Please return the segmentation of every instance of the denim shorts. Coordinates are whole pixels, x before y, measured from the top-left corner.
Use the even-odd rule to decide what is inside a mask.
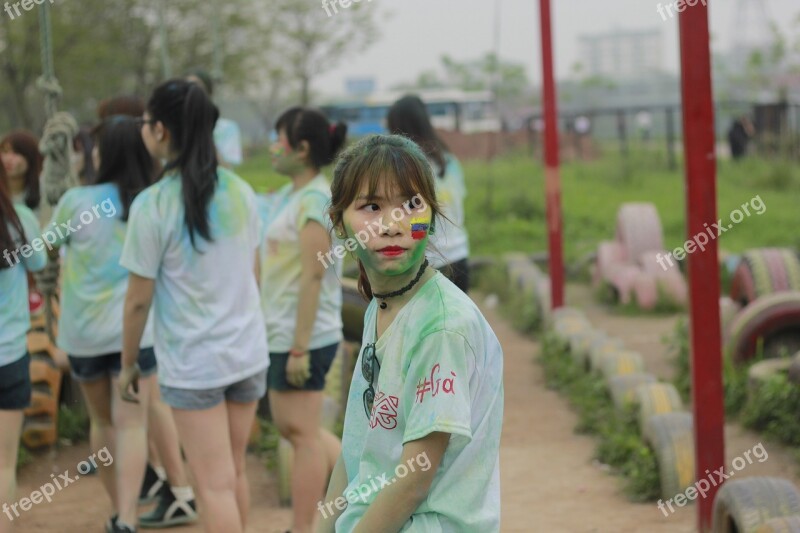
[[[107,377],[117,377],[121,370],[121,352],[87,357],[68,355],[72,378],[79,383],[87,383]],[[138,362],[142,377],[147,377],[156,373],[157,369],[156,357],[153,348],[142,348],[139,353]]]
[[[31,401],[32,389],[30,377],[30,356],[27,352],[21,359],[12,363],[0,367],[0,410],[22,410],[28,407]]]
[[[176,388],[160,385],[161,397],[163,402],[175,409],[190,410],[204,410],[212,408],[224,401],[239,403],[248,403],[258,401],[266,394],[266,378],[267,370],[265,369],[249,377],[230,385],[209,389],[186,389]]]
[[[310,391],[323,391],[326,384],[326,376],[332,364],[340,344],[336,343],[322,348],[310,350],[310,376],[302,388],[298,388],[288,383],[286,379],[286,369],[289,353],[270,353],[270,365],[267,382],[269,390],[286,391],[295,391],[299,390]]]

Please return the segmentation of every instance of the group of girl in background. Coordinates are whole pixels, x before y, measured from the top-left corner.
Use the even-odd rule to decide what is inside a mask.
[[[422,101],[412,96],[397,101],[388,114],[389,135],[362,139],[336,159],[346,142],[346,125],[332,123],[317,109],[294,107],[280,115],[270,151],[273,169],[291,181],[261,202],[248,184],[227,168],[240,161],[223,142],[210,79],[198,72],[157,86],[146,104],[131,96],[112,99],[99,106],[100,124],[75,140],[75,165],[83,184],[66,192],[53,211],[52,224],[69,223],[104,202],[114,206],[113,215],[100,217],[56,243],[51,258],[61,257],[61,313],[56,345],[68,354],[72,377],[80,385],[90,417],[91,448],[113,450],[114,466],[98,470],[114,509],[105,526],[107,532],[127,532],[193,522],[199,513],[206,531],[244,532],[250,505],[245,454],[259,401],[267,392],[272,422],[293,447],[292,484],[293,532],[335,531],[493,531],[499,527],[498,449],[502,411],[502,351],[489,326],[469,297],[468,242],[463,226],[464,183],[460,165],[434,131]],[[0,426],[16,429],[0,436],[0,500],[13,501],[16,457],[23,412],[31,397],[25,336],[29,327],[28,273],[44,268],[46,255],[38,252],[19,264],[0,264],[0,293],[12,296],[0,310]],[[354,252],[362,295],[372,301],[366,313],[364,337],[350,389],[343,441],[321,427],[324,381],[342,342],[342,263],[320,263],[334,242],[378,221],[381,232]],[[41,162],[33,135],[17,132],[0,142],[0,249],[15,250],[42,233],[35,211],[41,200],[39,181]],[[322,504],[357,490],[365,483],[422,454],[431,468],[412,473],[370,498],[348,499],[346,510],[319,514]],[[421,197],[423,205],[399,220],[387,215]],[[137,517],[138,504],[158,500],[155,510]],[[332,183],[320,172],[337,160]],[[194,482],[190,485],[181,449]]]

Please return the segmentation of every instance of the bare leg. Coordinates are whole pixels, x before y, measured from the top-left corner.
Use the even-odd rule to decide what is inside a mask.
[[[119,520],[123,523],[136,526],[138,501],[144,476],[147,459],[147,413],[149,401],[150,388],[157,385],[155,375],[139,379],[139,404],[122,401],[118,391],[118,378],[111,379],[114,392],[112,403],[112,413],[117,439],[115,462],[117,476],[116,480]]]
[[[117,455],[115,444],[115,430],[112,419],[111,382],[109,378],[105,377],[94,381],[79,384],[82,393],[86,403],[90,421],[90,445],[93,453],[106,447],[115,459]],[[119,512],[115,476],[116,466],[112,467],[98,467],[98,474],[105,489],[110,498],[115,511]]]
[[[269,391],[270,404],[274,421],[279,432],[293,445],[294,457],[292,468],[292,496],[294,523],[292,529],[292,533],[309,533],[312,529],[317,509],[317,503],[323,498],[328,474],[329,461],[323,442],[320,430],[320,425],[323,397],[323,393],[316,391]]]
[[[231,445],[236,473],[236,498],[242,522],[242,531],[245,531],[250,502],[249,487],[246,472],[246,454],[249,438],[257,408],[257,402],[243,403],[227,402],[226,405],[228,413],[229,427],[231,438]]]
[[[151,440],[155,445],[156,451],[156,457],[160,458],[160,465],[151,460],[151,466],[163,466],[166,471],[168,481],[171,487],[185,487],[189,484],[180,448],[178,433],[170,407],[161,402],[159,386],[153,386],[151,392],[151,400],[149,408],[149,424]]]
[[[204,410],[192,410],[172,409],[180,439],[183,445],[196,486],[195,490],[201,505],[201,518],[206,532],[242,533],[242,518],[239,512],[236,495],[236,472],[231,445],[231,437],[228,432],[229,425],[227,408],[224,402],[212,408]]]
[[[323,443],[328,463],[328,470],[327,474],[330,475],[335,467],[337,461],[341,453],[341,440],[332,433],[326,429],[322,428],[320,430],[320,437]]]
[[[0,505],[8,504],[2,508],[3,513],[0,517],[0,533],[7,533],[11,531],[12,524],[17,518],[11,506],[15,502],[16,482],[16,468],[18,449],[24,416],[22,410],[0,410],[0,425],[3,429],[0,433]]]

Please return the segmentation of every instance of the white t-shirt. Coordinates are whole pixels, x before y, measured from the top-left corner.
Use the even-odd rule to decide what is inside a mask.
[[[155,324],[155,349],[159,365],[159,382],[166,386],[187,389],[206,389],[227,386],[266,369],[269,364],[268,350],[254,269],[261,224],[252,187],[231,172],[219,166],[216,189],[208,209],[212,242],[195,235],[198,251],[193,248],[185,222],[181,180],[177,174],[168,175],[138,195],[132,206],[121,264],[130,271],[143,277],[155,279],[155,291],[153,308]]]
[[[264,204],[266,225],[262,248],[261,291],[262,308],[265,318],[270,349],[276,353],[287,352],[292,348],[296,325],[301,271],[300,232],[308,221],[318,222],[327,232],[331,226],[327,212],[331,197],[330,185],[321,173],[299,190],[293,192],[291,183],[283,187]],[[342,305],[342,292],[340,279],[342,267],[340,260],[331,254],[332,262],[324,260],[328,266],[322,280],[317,313],[309,345],[309,349],[317,349],[337,343],[343,339],[341,311]]]
[[[456,158],[450,154],[446,154],[446,165],[444,177],[439,178],[437,165],[433,164],[434,172],[434,181],[437,199],[442,208],[442,212],[449,219],[437,218],[435,230],[430,236],[429,240],[433,249],[429,248],[428,258],[432,267],[437,268],[468,258],[469,254],[469,241],[465,227],[464,202],[467,192],[462,169],[460,164]]]
[[[362,397],[368,385],[361,372],[364,349],[357,360],[349,392],[342,443],[342,451],[348,482],[344,495],[349,504],[336,522],[336,531],[351,532],[376,497],[378,491],[366,489],[381,484],[372,482],[382,477],[390,482],[404,473],[399,468],[403,444],[436,432],[451,433],[450,441],[427,497],[400,531],[407,532],[464,532],[487,533],[500,530],[500,511],[499,447],[503,415],[503,350],[489,325],[473,302],[442,274],[438,273],[426,282],[398,314],[376,344],[376,354],[381,367],[374,385],[376,395],[371,417],[367,418]],[[375,340],[377,307],[373,300],[365,313],[364,347]],[[424,467],[425,460],[417,459],[416,468]]]
[[[95,356],[121,352],[124,306],[129,276],[129,271],[119,264],[125,239],[127,224],[122,220],[123,210],[118,187],[114,182],[70,189],[63,195],[56,207],[51,224],[45,228],[65,250],[61,275],[61,309],[58,332],[57,345],[71,356]],[[146,348],[153,346],[152,312],[147,322],[140,346]]]
[[[0,367],[13,363],[24,357],[27,351],[26,335],[30,327],[30,320],[27,271],[36,272],[44,269],[47,263],[47,255],[46,248],[40,246],[40,251],[25,243],[30,243],[35,239],[41,239],[41,230],[35,214],[28,208],[16,203],[14,207],[25,234],[25,240],[9,225],[9,229],[16,245],[15,250],[2,250],[0,260],[6,265],[9,261],[15,266],[0,269],[0,328]]]
[[[218,118],[213,134],[215,145],[219,156],[224,163],[235,166],[242,164],[243,158],[241,131],[237,123],[231,120],[223,118]]]

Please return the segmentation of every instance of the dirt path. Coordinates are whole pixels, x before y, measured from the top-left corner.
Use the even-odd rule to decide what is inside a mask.
[[[502,503],[503,531],[563,533],[686,532],[694,531],[696,506],[681,508],[666,518],[654,504],[631,504],[620,491],[621,481],[592,460],[596,441],[590,437],[573,434],[576,417],[559,395],[545,387],[541,368],[532,362],[539,344],[517,333],[492,309],[482,307],[501,341],[505,354],[505,417],[501,448]],[[52,502],[39,504],[16,520],[19,532],[57,533],[79,531],[87,533],[100,532],[111,506],[97,478],[81,478],[55,496]],[[592,303],[588,290],[582,287],[569,287],[568,302],[584,308],[594,325],[622,338],[626,344],[644,355],[648,369],[662,378],[668,378],[672,373],[660,338],[673,330],[675,317],[634,318],[609,315],[606,310]],[[256,456],[248,458],[252,501],[249,531],[271,533],[288,530],[291,520],[289,510],[279,508],[274,477],[267,472]],[[20,477],[18,497],[27,495],[49,480],[51,473],[74,472],[77,464],[91,452],[86,443],[64,449],[25,468]],[[772,475],[788,477],[798,484],[797,465],[782,446],[764,442],[770,459],[749,466],[738,475]],[[731,460],[760,441],[760,436],[730,424],[726,429],[727,455]],[[199,526],[174,529],[178,532],[201,532]]]

